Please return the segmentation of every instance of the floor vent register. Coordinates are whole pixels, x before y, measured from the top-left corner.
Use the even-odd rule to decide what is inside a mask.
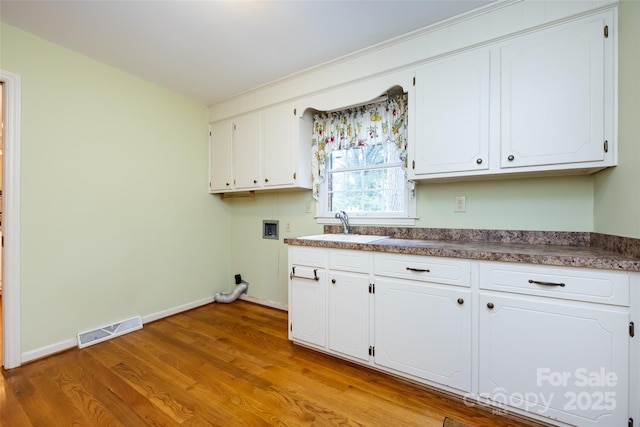
[[[85,332],[78,333],[78,347],[82,348],[105,341],[107,340],[142,328],[142,321],[140,316],[135,316],[135,317],[118,322]]]

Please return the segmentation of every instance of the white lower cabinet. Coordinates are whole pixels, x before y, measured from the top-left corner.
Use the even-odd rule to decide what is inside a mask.
[[[333,351],[367,361],[369,357],[370,337],[370,309],[369,276],[364,274],[330,271],[328,288],[329,310],[328,322],[329,328],[329,339],[328,348]]]
[[[629,278],[626,273],[499,263],[480,264],[479,330],[478,349],[479,394],[502,406],[516,408],[537,415],[579,426],[626,426],[629,416]]]
[[[631,425],[630,419],[637,418],[640,375],[636,360],[640,350],[633,336],[633,322],[638,313],[639,278],[634,274],[604,270],[483,261],[362,251],[289,246],[289,297],[290,339],[298,343],[381,370],[458,394],[468,403],[476,399],[485,404],[562,425],[613,427]]]
[[[326,275],[324,269],[302,266],[295,266],[290,275],[289,311],[290,323],[290,338],[296,340],[322,347],[326,345],[327,318],[326,309]]]
[[[369,253],[357,251],[339,250],[329,250],[320,248],[292,247],[289,251],[290,266],[289,295],[289,305],[290,339],[315,346],[347,357],[368,361],[370,342],[370,311],[369,274],[370,262]]]
[[[479,392],[496,402],[554,419],[581,426],[626,426],[628,410],[628,313],[603,306],[595,308],[569,304],[537,297],[507,296],[496,294],[482,294],[480,298],[479,341]]]
[[[405,280],[375,277],[375,364],[464,391],[471,391],[471,323],[472,303],[471,292],[464,288]]]

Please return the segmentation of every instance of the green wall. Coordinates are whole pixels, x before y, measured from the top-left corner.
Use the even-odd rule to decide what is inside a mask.
[[[602,233],[636,238],[640,238],[640,76],[640,1],[625,0],[620,3],[619,12],[619,112],[618,132],[619,150],[619,165],[615,168],[596,174],[595,181],[594,201],[595,206],[594,223],[594,230]]]
[[[232,218],[231,263],[234,274],[239,272],[249,284],[249,295],[252,297],[281,304],[287,304],[287,252],[288,246],[283,243],[284,238],[323,233],[323,227],[317,224],[313,218],[314,213],[306,213],[306,202],[313,200],[310,191],[298,191],[300,192],[256,193],[255,198],[243,198],[225,200],[229,214]],[[279,240],[262,239],[262,228],[263,220],[279,220]]]
[[[593,223],[593,185],[591,176],[572,176],[568,177],[522,178],[509,177],[497,180],[448,183],[420,183],[418,187],[417,226],[422,227],[447,228],[461,228],[562,231],[590,231]],[[457,213],[453,212],[455,196],[466,196],[466,213]]]
[[[22,353],[73,338],[78,332],[135,315],[149,315],[209,297],[233,281],[228,246],[231,220],[220,200],[207,194],[208,154],[208,131],[206,106],[50,43],[10,26],[0,27],[0,69],[21,75],[22,126],[21,145],[21,326]]]
[[[323,232],[306,208],[311,192],[256,193],[256,197],[222,200],[207,193],[207,107],[3,24],[0,30],[0,68],[22,75],[22,320],[23,352],[69,339],[82,330],[137,314],[151,314],[196,301],[233,288],[233,274],[239,273],[250,283],[249,296],[261,300],[287,304],[287,248],[282,238]],[[640,2],[622,1],[620,8],[619,166],[595,175],[418,184],[417,227],[590,231],[640,238],[640,201],[635,195],[640,177],[640,83],[636,76],[640,75]],[[262,221],[266,219],[280,221],[280,240],[262,239]],[[467,213],[453,213],[453,197],[462,195],[467,197]]]

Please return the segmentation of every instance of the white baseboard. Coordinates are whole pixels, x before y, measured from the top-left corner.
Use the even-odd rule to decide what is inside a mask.
[[[78,346],[77,336],[75,337],[32,350],[21,353],[21,363],[26,363],[49,356]],[[150,322],[201,306],[208,304],[213,302],[213,297],[208,297],[196,301],[171,308],[147,315],[143,316],[142,319],[143,324]]]
[[[76,347],[77,347],[77,338],[76,337],[48,345],[40,348],[25,352],[21,353],[21,362],[24,363],[30,362],[39,359]]]
[[[214,297],[212,296],[178,306],[154,313],[142,316],[143,325],[144,324],[170,316],[176,314],[199,307],[214,302]]]
[[[21,362],[26,363],[49,356],[78,346],[77,336],[69,339],[65,340],[22,353],[21,356]],[[142,316],[142,322],[144,324],[189,310],[214,302],[214,297],[212,296],[157,312]],[[277,302],[250,296],[243,294],[239,299],[254,303],[285,311],[288,311],[288,305]]]
[[[240,299],[250,302],[270,307],[278,309],[285,311],[288,311],[288,305],[284,304],[274,301],[255,297],[244,294],[240,295]]]

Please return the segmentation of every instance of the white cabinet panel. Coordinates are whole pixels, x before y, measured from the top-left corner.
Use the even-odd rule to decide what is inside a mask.
[[[234,161],[236,185],[236,189],[249,189],[257,187],[260,181],[260,154],[261,132],[261,119],[260,115],[255,113],[240,116],[234,119]]]
[[[290,295],[289,310],[290,338],[322,347],[326,346],[327,329],[326,304],[327,299],[326,278],[326,272],[322,269],[315,269],[311,267],[296,266],[290,277]]]
[[[602,16],[519,38],[501,46],[501,134],[502,144],[501,167],[511,167],[601,161],[605,159],[604,142],[606,138],[604,126],[605,112],[605,68],[612,66],[605,63],[605,38],[603,31],[606,24]]]
[[[233,139],[233,122],[229,120],[213,124],[210,128],[209,153],[210,154],[209,171],[210,176],[209,189],[210,192],[224,191],[233,188],[233,153],[232,149]]]
[[[369,276],[364,274],[329,271],[329,349],[343,354],[367,361],[369,357],[369,335],[370,313]]]
[[[466,260],[437,257],[429,257],[414,255],[395,254],[383,253],[376,253],[374,256],[374,271],[376,275],[390,277],[463,286],[470,287],[471,273],[471,263]]]
[[[294,146],[295,141],[294,134],[296,118],[294,114],[294,108],[288,105],[269,108],[263,112],[262,129],[262,137],[263,145],[262,149],[263,179],[263,183],[265,187],[289,185],[294,184],[296,171],[295,164],[295,158],[296,150]]]
[[[375,278],[375,363],[379,365],[465,391],[470,391],[471,383],[471,309],[472,305],[471,292],[463,288],[434,285],[398,279]]]
[[[290,247],[289,252],[289,261],[292,266],[302,265],[320,268],[326,268],[328,257],[328,250],[323,248],[300,246]]]
[[[569,269],[561,267],[538,266],[502,263],[481,263],[479,269],[481,289],[503,291],[521,294],[543,296],[578,301],[582,301],[624,306],[628,306],[630,301],[629,282],[629,275],[623,272],[582,269]]]
[[[436,173],[487,169],[489,164],[490,74],[490,49],[481,50],[457,55],[427,64],[416,71],[416,85],[415,106],[417,113],[415,117],[415,133],[413,173],[417,175]]]
[[[369,252],[353,250],[340,250],[337,249],[329,251],[329,265],[332,270],[349,271],[363,273],[368,273],[370,269],[370,260],[371,255]]]
[[[628,410],[628,328],[629,316],[627,312],[602,305],[575,305],[546,298],[520,296],[513,297],[498,293],[480,295],[479,344],[479,380],[480,394],[502,403],[543,416],[582,426],[609,426],[626,425]]]

